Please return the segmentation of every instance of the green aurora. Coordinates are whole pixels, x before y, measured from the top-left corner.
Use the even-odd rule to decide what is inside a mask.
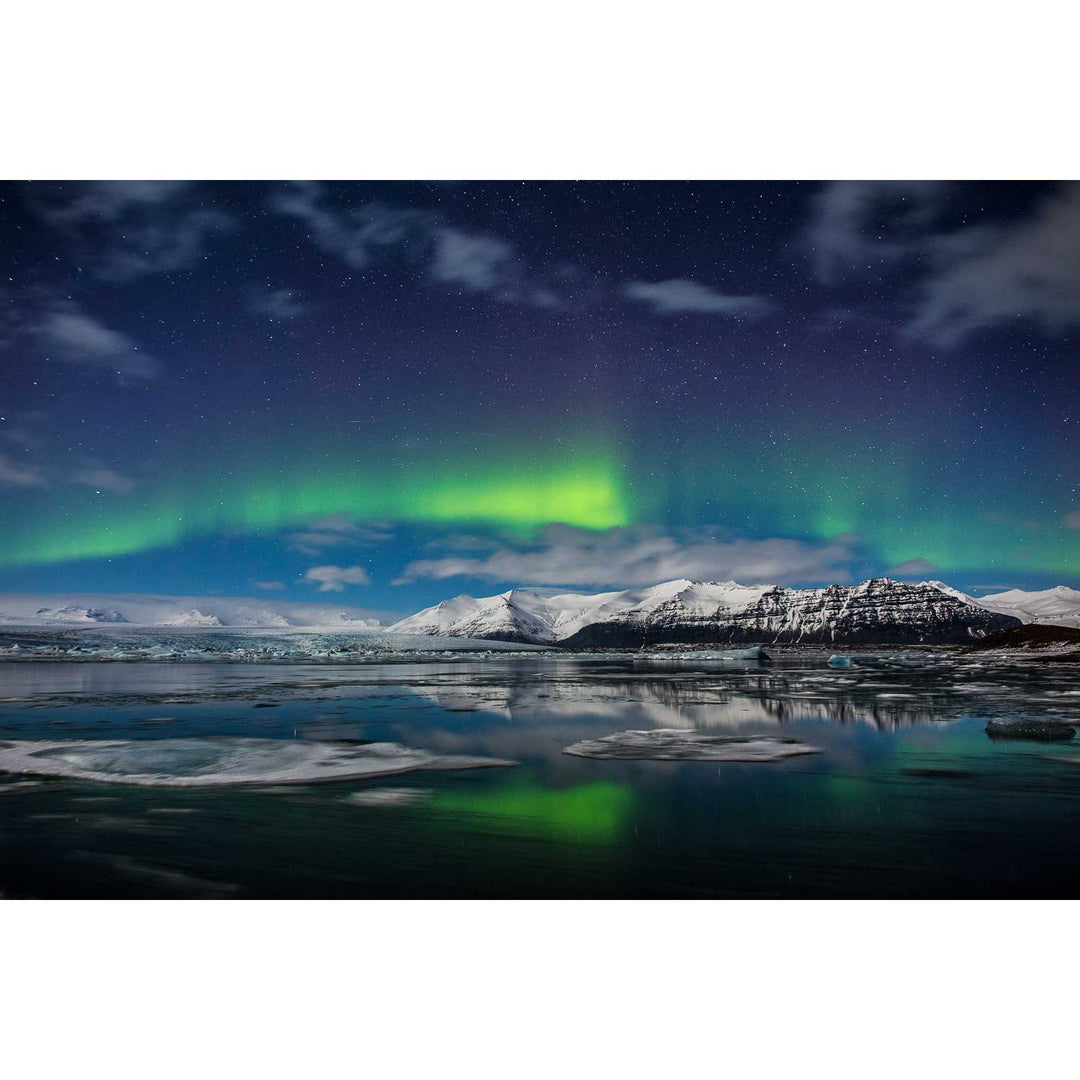
[[[289,455],[292,462],[211,479],[194,471],[145,491],[104,495],[71,488],[61,503],[43,500],[39,509],[6,523],[0,539],[0,567],[4,569],[123,556],[221,535],[269,537],[328,515],[348,515],[357,521],[415,524],[466,531],[500,531],[527,540],[548,524],[558,523],[598,532],[618,527],[663,523],[669,526],[716,525],[750,537],[793,536],[821,542],[855,536],[886,566],[923,558],[945,571],[975,567],[1034,568],[1074,575],[1080,567],[1080,530],[1064,528],[1062,513],[1032,527],[1040,506],[1030,506],[988,528],[973,494],[929,495],[918,467],[893,450],[870,454],[857,467],[842,449],[810,457],[765,456],[744,445],[740,454],[718,445],[690,468],[657,455],[637,462],[610,448],[528,459],[500,453],[464,466],[388,464],[379,468],[334,462],[332,455]],[[1043,493],[1032,492],[1032,504],[1046,503]]]

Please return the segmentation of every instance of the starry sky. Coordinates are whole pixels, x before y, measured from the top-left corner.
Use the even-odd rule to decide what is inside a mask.
[[[1077,411],[1080,400],[1080,185],[1055,183],[663,183],[551,182],[207,183],[10,183],[0,187],[0,590],[145,592],[339,601],[389,618],[461,592],[485,595],[518,585],[596,590],[685,577],[816,585],[877,575],[941,580],[970,591],[1080,583]]]

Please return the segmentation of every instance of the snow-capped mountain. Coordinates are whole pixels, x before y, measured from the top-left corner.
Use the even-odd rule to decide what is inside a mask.
[[[512,590],[486,599],[459,595],[390,626],[390,632],[454,636],[578,647],[626,648],[659,643],[728,642],[912,644],[969,642],[992,631],[1019,625],[1018,617],[992,610],[939,583],[908,583],[877,577],[854,586],[833,585],[815,589],[794,589],[772,585],[743,586],[733,582],[702,582],[679,579],[648,588],[590,595],[571,593],[547,597],[529,590]]]
[[[111,624],[181,628],[276,628],[305,627],[368,630],[379,630],[379,621],[368,612],[343,605],[300,603],[253,598],[168,596],[144,594],[70,594],[60,596],[8,593],[0,595],[0,626],[7,625],[74,628],[81,627],[106,627]]]
[[[1064,586],[1057,586],[1043,591],[1027,591],[1016,589],[988,595],[972,600],[972,602],[989,610],[1013,616],[1025,623],[1033,622],[1080,628],[1080,591]]]
[[[38,621],[62,624],[84,625],[89,624],[109,624],[124,623],[128,621],[120,612],[113,609],[103,610],[93,607],[85,607],[74,604],[69,604],[62,607],[40,607],[33,614],[33,618]]]

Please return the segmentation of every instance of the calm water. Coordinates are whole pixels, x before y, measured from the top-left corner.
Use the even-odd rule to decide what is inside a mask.
[[[1080,743],[993,741],[982,731],[988,717],[1023,716],[1080,717],[1080,678],[1070,665],[995,666],[957,655],[891,653],[832,670],[823,654],[788,654],[767,665],[713,662],[649,663],[629,658],[465,657],[438,663],[330,665],[57,662],[0,664],[0,740],[172,739],[226,736],[288,740],[378,740],[444,753],[514,759],[514,768],[430,771],[359,781],[186,790],[0,775],[0,893],[16,897],[1075,897],[1080,891],[1074,842],[1080,823]],[[563,748],[583,738],[657,727],[790,736],[823,748],[822,753],[769,764],[593,760],[564,755]]]

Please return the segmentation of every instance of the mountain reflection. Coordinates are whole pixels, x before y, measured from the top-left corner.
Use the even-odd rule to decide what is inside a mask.
[[[717,670],[678,670],[669,662],[650,670],[639,662],[631,670],[560,670],[556,663],[541,671],[445,671],[411,681],[411,690],[447,712],[492,712],[505,720],[527,722],[541,715],[571,719],[576,716],[605,717],[673,728],[720,728],[753,725],[781,726],[800,720],[825,720],[837,724],[865,724],[885,730],[956,719],[977,712],[993,715],[1014,712],[1020,703],[1028,711],[1064,714],[1077,710],[1080,703],[1045,689],[1047,672],[1041,672],[1043,698],[1024,695],[1016,682],[1026,674],[1009,668],[997,672],[938,662],[918,667],[906,664],[875,664],[833,671],[821,663],[817,666],[717,666]]]

